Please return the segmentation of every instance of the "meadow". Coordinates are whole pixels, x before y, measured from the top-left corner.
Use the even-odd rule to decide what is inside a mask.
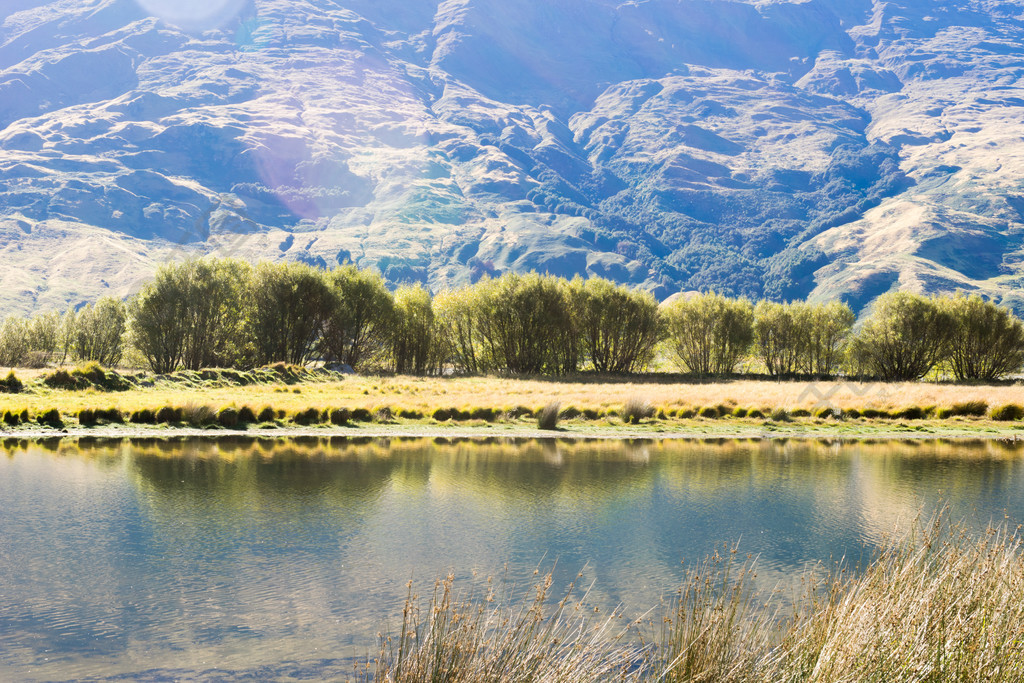
[[[72,370],[16,370],[18,393],[0,393],[0,415],[9,429],[39,423],[73,424],[76,419],[82,426],[133,423],[137,425],[235,427],[261,423],[264,428],[372,423],[414,429],[425,426],[536,428],[542,410],[556,408],[556,425],[563,430],[614,433],[620,430],[733,432],[761,428],[842,432],[923,431],[1011,432],[1024,424],[1024,386],[913,382],[775,381],[759,377],[702,382],[678,375],[611,376],[583,375],[559,379],[491,377],[356,376],[279,364],[246,373],[228,370],[181,371],[167,375],[110,371],[94,365]],[[162,418],[156,419],[161,409],[174,409]]]

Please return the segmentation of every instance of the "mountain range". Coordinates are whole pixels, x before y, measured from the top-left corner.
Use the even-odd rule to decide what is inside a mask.
[[[23,313],[82,304],[103,295],[128,296],[164,262],[203,254],[377,268],[391,284],[422,283],[436,292],[510,270],[604,277],[650,290],[661,299],[680,291],[710,289],[751,298],[845,300],[857,311],[892,288],[922,292],[975,291],[1021,312],[1024,305],[1024,3],[998,0],[319,0],[3,0],[0,20],[0,314]]]

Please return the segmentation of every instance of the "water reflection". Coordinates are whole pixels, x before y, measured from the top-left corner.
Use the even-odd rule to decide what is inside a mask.
[[[365,655],[382,623],[400,608],[410,578],[422,589],[449,570],[472,585],[498,573],[528,584],[534,568],[556,566],[556,580],[564,585],[584,566],[594,602],[642,612],[674,589],[683,572],[681,561],[698,559],[723,543],[738,543],[742,551],[759,555],[760,578],[768,587],[831,557],[861,560],[887,533],[944,502],[978,529],[990,520],[1024,522],[1023,445],[1003,442],[645,441],[638,442],[383,440],[321,439],[3,441],[0,457],[0,680],[47,680],[160,672],[171,679],[216,670],[274,673],[285,661],[310,671],[329,670],[340,658]]]

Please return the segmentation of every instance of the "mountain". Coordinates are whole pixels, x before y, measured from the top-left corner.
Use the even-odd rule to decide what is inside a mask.
[[[108,294],[126,296],[162,262],[201,253],[378,268],[391,283],[422,282],[437,291],[511,269],[603,276],[646,288],[663,298],[681,290],[713,288],[750,297],[844,299],[857,310],[888,289],[979,291],[1020,311],[1024,306],[1024,6],[996,0],[806,0],[516,0],[4,0],[0,20],[0,314],[63,307]]]

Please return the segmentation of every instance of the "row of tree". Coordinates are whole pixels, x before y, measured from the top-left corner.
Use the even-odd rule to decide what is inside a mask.
[[[728,375],[752,364],[775,377],[846,374],[902,381],[922,378],[940,366],[960,380],[993,380],[1018,371],[1024,364],[1024,324],[1009,311],[974,295],[926,297],[900,292],[881,296],[855,333],[855,314],[844,304],[752,302],[710,293],[681,298],[661,307],[649,293],[620,286],[601,278],[567,280],[551,276],[508,274],[434,296],[418,286],[389,291],[380,275],[347,265],[328,271],[297,263],[251,265],[242,261],[205,259],[165,266],[127,303],[107,298],[74,312],[40,314],[29,320],[8,318],[0,329],[0,366],[90,360],[116,366],[127,352],[141,358],[156,372],[213,367],[249,367],[279,361],[297,364],[322,361],[415,374],[441,373],[562,375],[584,370],[631,374],[649,369],[661,350],[684,372],[702,376]]]

